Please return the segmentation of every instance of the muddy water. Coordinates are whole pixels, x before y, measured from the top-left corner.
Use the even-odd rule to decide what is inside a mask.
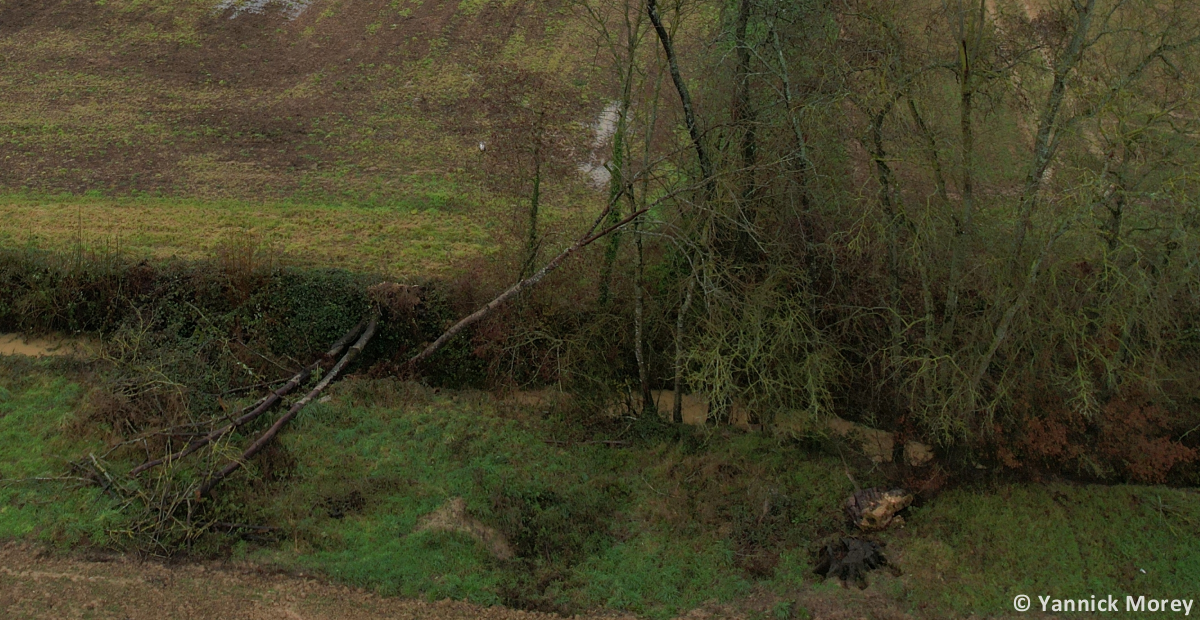
[[[573,398],[570,394],[554,390],[542,390],[509,392],[501,397],[501,401],[525,407],[540,408],[547,408],[568,405]],[[709,401],[700,395],[684,394],[681,399],[681,411],[684,424],[703,425],[708,422],[710,411]],[[674,404],[675,394],[673,390],[652,390],[651,395],[660,414],[665,417],[670,415]],[[744,406],[735,405],[731,414],[730,424],[748,430],[757,426],[750,423],[749,413]],[[641,410],[640,398],[635,396],[633,406]]]
[[[88,343],[81,339],[62,336],[30,337],[20,334],[12,333],[0,334],[0,355],[19,355],[31,357],[86,355],[90,349]]]

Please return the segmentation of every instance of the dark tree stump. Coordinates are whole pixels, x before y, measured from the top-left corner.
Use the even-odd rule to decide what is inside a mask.
[[[853,581],[861,590],[867,587],[866,572],[889,565],[883,553],[881,545],[873,541],[850,537],[845,537],[834,543],[825,546],[820,553],[820,561],[814,572],[826,578],[833,576],[844,582]]]

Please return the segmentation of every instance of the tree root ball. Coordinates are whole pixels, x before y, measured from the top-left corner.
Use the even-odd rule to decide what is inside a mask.
[[[853,580],[860,589],[867,588],[866,572],[889,565],[883,553],[881,544],[868,540],[851,537],[845,537],[834,543],[824,546],[819,555],[819,563],[813,572],[827,578],[833,575],[844,583]]]

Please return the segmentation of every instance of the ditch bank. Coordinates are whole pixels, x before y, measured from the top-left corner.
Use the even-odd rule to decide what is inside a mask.
[[[96,343],[88,339],[67,337],[62,335],[54,334],[44,337],[32,337],[24,334],[14,333],[0,333],[0,355],[17,355],[36,358],[47,357],[79,356],[84,357],[94,355]]]
[[[1057,579],[1086,569],[1115,593],[1136,556],[1147,590],[1179,593],[1195,582],[1195,525],[1200,508],[1193,493],[1159,488],[1003,487],[997,492],[952,491],[913,511],[906,527],[878,534],[902,576],[873,575],[864,597],[820,585],[812,573],[812,549],[848,530],[842,502],[856,487],[887,483],[879,466],[858,467],[810,445],[726,427],[693,429],[646,419],[608,419],[577,403],[522,392],[506,404],[480,392],[429,387],[482,384],[488,376],[468,333],[439,354],[422,383],[395,379],[394,367],[464,313],[449,285],[426,282],[420,311],[389,317],[346,381],[338,383],[209,500],[198,502],[188,490],[237,454],[266,424],[249,425],[226,441],[138,477],[129,474],[147,459],[173,452],[220,423],[324,350],[373,308],[369,291],[379,280],[344,272],[265,269],[248,262],[145,264],[102,258],[77,262],[51,255],[25,253],[0,256],[0,329],[100,335],[105,347],[89,362],[0,358],[0,506],[0,536],[58,546],[188,558],[171,579],[189,580],[200,561],[248,560],[394,596],[458,600],[567,614],[607,608],[660,619],[713,603],[743,605],[741,617],[858,617],[872,610],[870,600],[926,618],[999,614],[1011,603],[1004,570],[1016,560],[1033,565],[1071,565],[1071,570],[1047,571],[1041,591],[1063,590]],[[89,575],[93,565],[52,567],[17,553],[28,573],[0,575],[0,581],[29,595],[0,601],[22,612],[39,604],[40,572]],[[144,609],[110,609],[71,589],[84,612],[143,617]],[[1051,530],[1048,544],[1029,550],[1030,528]],[[997,563],[972,562],[983,539]],[[1089,556],[1063,560],[1055,552],[1090,546]],[[228,574],[190,581],[201,590]],[[251,589],[277,586],[250,579]],[[488,547],[503,538],[507,553]],[[159,596],[153,588],[129,596]],[[227,612],[241,613],[235,596]]]

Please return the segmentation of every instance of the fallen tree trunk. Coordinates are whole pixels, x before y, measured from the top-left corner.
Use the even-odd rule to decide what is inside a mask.
[[[648,207],[634,212],[627,217],[600,232],[594,232],[608,215],[614,206],[610,203],[582,236],[573,244],[531,276],[518,282],[481,308],[453,325],[432,343],[419,353],[408,360],[407,367],[411,369],[432,355],[463,330],[487,316],[500,306],[523,291],[532,287],[557,268],[570,256],[586,246],[626,225],[648,211]]]
[[[242,466],[245,462],[269,443],[287,423],[322,392],[362,351],[374,335],[378,326],[378,317],[373,317],[367,325],[361,336],[339,361],[308,394],[299,400],[249,447],[242,454],[239,458],[213,474],[201,485],[197,492],[200,497],[206,497],[219,482]]]
[[[338,357],[342,351],[362,330],[368,320],[364,319],[334,343],[322,359],[312,363],[293,376],[289,381],[266,396],[250,408],[248,412],[235,419],[228,424],[200,438],[194,439],[183,449],[173,454],[141,464],[129,472],[129,476],[136,476],[151,468],[183,458],[253,420],[271,408],[285,395],[306,381],[325,360]]]

